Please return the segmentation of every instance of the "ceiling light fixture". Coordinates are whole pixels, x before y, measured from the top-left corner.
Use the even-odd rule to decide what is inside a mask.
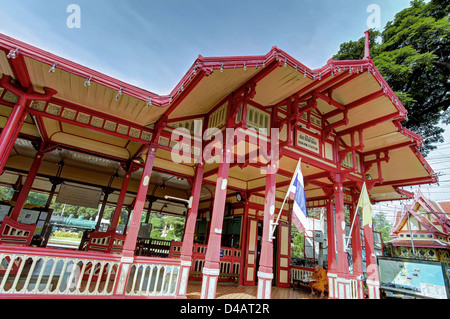
[[[84,82],[84,86],[90,86],[91,84],[92,76],[90,76],[89,79],[88,79]]]
[[[120,88],[117,94],[115,99],[116,99],[117,102],[119,100],[119,96],[122,95],[123,91],[123,87],[120,87]]]
[[[55,62],[48,72],[49,73],[54,73],[56,69],[57,63]]]
[[[12,50],[8,53],[7,58],[10,59],[15,59],[17,57],[18,49],[17,47],[13,52]]]

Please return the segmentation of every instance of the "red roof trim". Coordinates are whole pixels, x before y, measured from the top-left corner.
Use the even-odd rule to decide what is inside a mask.
[[[235,68],[262,67],[274,59],[278,62],[280,66],[291,66],[311,79],[321,80],[321,78],[348,68],[350,72],[355,71],[359,68],[363,68],[374,76],[380,85],[385,94],[390,98],[402,117],[406,116],[407,112],[405,108],[381,75],[370,58],[365,58],[361,60],[345,60],[337,61],[330,59],[324,67],[312,70],[285,52],[274,46],[266,55],[252,56],[208,57],[199,56],[192,66],[174,89],[169,95],[163,96],[144,90],[78,64],[12,38],[0,33],[0,48],[7,52],[12,52],[16,50],[18,55],[26,56],[40,62],[47,64],[51,67],[56,64],[57,68],[78,76],[85,78],[118,91],[122,89],[123,94],[126,94],[160,107],[165,107],[171,104],[181,96],[188,93],[184,90],[193,83],[191,82],[200,72],[207,76],[216,70],[223,68]]]

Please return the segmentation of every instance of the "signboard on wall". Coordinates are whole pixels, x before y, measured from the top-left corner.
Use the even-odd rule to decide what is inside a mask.
[[[40,211],[31,210],[27,209],[22,209],[17,220],[18,222],[29,225],[34,224],[37,222],[40,212]]]
[[[313,136],[304,132],[297,130],[296,133],[296,140],[297,146],[314,153],[320,155],[320,142],[319,138]]]
[[[62,184],[55,202],[59,203],[90,208],[98,208],[102,192],[101,190],[96,190],[75,186],[64,184]]]
[[[380,282],[380,288],[389,291],[403,295],[414,296],[425,298],[442,299],[449,299],[449,284],[446,269],[442,262],[401,258],[379,257],[377,259]]]

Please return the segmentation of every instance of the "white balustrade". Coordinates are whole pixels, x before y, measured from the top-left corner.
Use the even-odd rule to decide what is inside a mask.
[[[134,263],[131,268],[127,289],[124,295],[131,296],[146,296],[167,297],[176,296],[176,287],[180,271],[180,266],[178,265],[157,264],[143,263]]]
[[[11,295],[48,295],[52,296],[63,295],[78,295],[93,296],[91,295],[103,296],[112,295],[115,279],[115,274],[119,266],[120,262],[116,261],[102,260],[96,260],[79,258],[22,254],[18,254],[0,253],[0,276],[1,280],[0,285],[0,295],[4,294]]]
[[[121,255],[85,252],[71,252],[52,249],[24,248],[0,246],[0,297],[47,296],[51,298],[63,298],[91,296],[106,297],[114,295],[114,289],[118,280],[121,263]],[[140,257],[134,259],[134,263],[130,264],[130,271],[124,296],[141,297],[177,297],[176,293],[180,270],[180,260],[174,259]]]

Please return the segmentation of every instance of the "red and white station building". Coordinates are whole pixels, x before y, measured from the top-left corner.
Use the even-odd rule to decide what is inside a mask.
[[[408,194],[401,187],[436,182],[434,173],[419,151],[422,138],[402,126],[407,111],[376,68],[367,49],[363,60],[341,61],[330,60],[320,69],[311,69],[276,47],[261,56],[214,57],[199,56],[169,96],[161,96],[126,83],[4,35],[0,35],[0,159],[0,184],[13,187],[23,177],[20,189],[0,227],[0,296],[7,298],[186,298],[188,279],[194,275],[202,281],[201,298],[215,298],[218,281],[238,275],[239,285],[258,285],[258,298],[271,298],[271,286],[289,287],[291,283],[290,203],[283,207],[274,240],[269,239],[270,225],[278,216],[296,165],[301,157],[308,208],[324,207],[327,216],[329,298],[363,298],[363,259],[361,246],[365,246],[369,298],[378,298],[378,281],[371,226],[366,226],[363,242],[359,222],[355,223],[351,240],[353,268],[350,273],[345,248],[345,204],[353,214],[364,181],[374,202],[407,198]],[[43,242],[33,245],[32,238],[38,227],[43,234],[49,219],[47,204],[33,223],[27,224],[20,218],[30,190],[57,196],[63,185],[86,188],[86,202],[92,191],[103,190],[101,202],[117,207],[107,232],[93,232],[86,250],[66,250],[45,247]],[[137,253],[138,235],[142,217],[149,210],[186,217],[183,242],[172,244],[170,258],[152,257]],[[213,140],[207,133],[212,127],[224,133],[231,128],[238,135],[218,151],[219,139]],[[173,149],[181,140],[190,160],[178,163],[172,160]],[[121,210],[133,211],[125,234],[116,232]],[[181,126],[193,135],[175,136],[172,132]],[[213,147],[218,161],[204,160]],[[85,205],[81,196],[79,206]],[[245,146],[245,154],[238,153]]]

